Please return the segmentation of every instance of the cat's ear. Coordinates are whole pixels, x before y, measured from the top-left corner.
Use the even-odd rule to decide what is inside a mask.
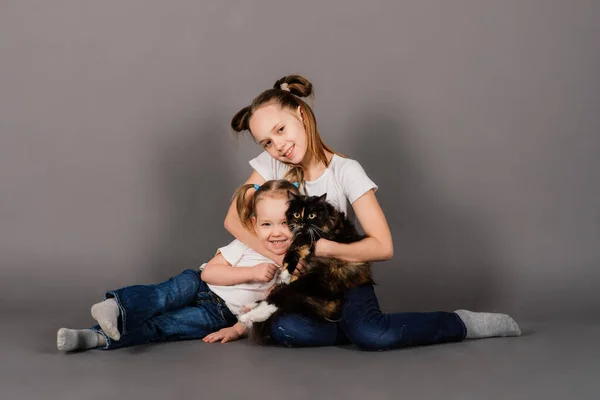
[[[293,200],[299,197],[299,196],[294,193],[293,192],[288,190],[288,199]]]
[[[317,201],[320,202],[326,202],[326,199],[327,193],[324,194],[318,197]]]

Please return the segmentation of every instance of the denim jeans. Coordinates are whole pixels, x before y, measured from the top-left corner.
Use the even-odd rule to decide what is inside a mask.
[[[279,344],[291,347],[336,345],[353,343],[363,350],[385,350],[412,346],[461,341],[466,337],[466,327],[457,314],[452,312],[409,312],[385,314],[381,312],[373,287],[369,285],[350,290],[345,295],[341,319],[338,323],[316,321],[294,314],[285,314],[276,319],[272,326],[272,338]]]
[[[152,285],[134,285],[107,292],[104,298],[114,298],[119,306],[120,312],[118,325],[121,336],[119,341],[108,338],[102,331],[99,325],[90,328],[104,335],[108,344],[103,349],[114,349],[152,342],[185,340],[202,338],[211,333],[235,324],[237,319],[226,306],[223,300],[216,296],[200,278],[200,271],[188,269],[164,282]]]

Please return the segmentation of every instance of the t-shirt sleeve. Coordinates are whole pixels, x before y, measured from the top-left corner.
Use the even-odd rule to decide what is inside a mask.
[[[377,192],[378,187],[368,176],[360,164],[355,160],[348,159],[341,169],[340,178],[344,194],[350,203],[351,204],[372,189]]]
[[[262,176],[265,181],[276,179],[283,179],[286,172],[291,168],[278,160],[277,160],[272,157],[264,150],[260,155],[253,159],[248,162],[252,167],[255,170]]]
[[[226,246],[219,248],[216,254],[221,253],[227,262],[233,266],[237,264],[248,247],[238,240],[236,239]]]
[[[260,154],[260,155],[253,159],[249,161],[249,163],[253,169],[257,171],[266,181],[274,179],[274,175],[273,160],[271,156],[265,151]]]

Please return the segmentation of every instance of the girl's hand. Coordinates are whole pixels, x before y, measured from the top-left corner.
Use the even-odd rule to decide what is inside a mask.
[[[278,269],[277,265],[270,263],[261,263],[251,268],[252,268],[252,281],[257,282],[270,282],[274,278],[276,273]]]
[[[238,323],[232,327],[224,328],[216,332],[210,334],[203,338],[203,342],[208,343],[213,343],[219,341],[222,343],[224,343],[237,340],[243,337],[245,333],[245,325],[241,323]]]
[[[316,256],[324,257],[328,257],[331,253],[330,250],[332,246],[336,244],[337,243],[332,241],[322,238],[315,243],[314,250],[314,252]]]

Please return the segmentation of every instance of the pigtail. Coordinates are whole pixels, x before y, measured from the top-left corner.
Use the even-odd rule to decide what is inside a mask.
[[[242,109],[235,114],[231,121],[231,128],[236,132],[249,131],[249,120],[251,108],[252,107],[248,106]]]
[[[255,184],[245,184],[238,188],[234,194],[233,199],[236,203],[236,207],[238,216],[243,226],[248,230],[252,230],[252,226],[251,219],[253,213],[254,207],[255,196],[254,195],[247,201],[247,193],[249,189],[255,189]]]
[[[301,193],[306,193],[304,185],[304,172],[302,168],[297,166],[291,166],[290,170],[286,173],[283,179],[284,179],[289,182],[298,182],[298,189],[299,189]]]

